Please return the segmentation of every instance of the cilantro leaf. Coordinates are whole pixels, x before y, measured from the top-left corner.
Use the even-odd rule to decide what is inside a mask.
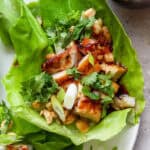
[[[103,92],[106,94],[108,94],[108,96],[113,97],[114,95],[114,90],[112,86],[112,82],[109,78],[109,76],[103,74],[99,74],[98,77],[98,79],[96,83],[95,81],[94,88]]]
[[[22,89],[21,93],[24,98],[26,102],[31,103],[34,101],[44,102],[48,102],[48,101],[52,94],[56,93],[58,89],[58,85],[53,79],[51,76],[45,73],[42,73],[34,77],[29,80],[22,83]]]
[[[100,95],[96,93],[90,91],[92,90],[87,86],[84,86],[82,89],[82,91],[84,95],[89,97],[90,99],[95,100],[99,100],[100,99]]]
[[[91,30],[92,25],[94,24],[95,19],[93,16],[92,18],[86,19],[81,19],[79,23],[74,27],[74,30],[72,36],[72,40],[82,40],[85,36],[86,34],[87,36],[87,32],[90,33],[89,30]]]
[[[92,73],[84,77],[83,77],[81,81],[83,85],[88,87],[89,89],[93,89],[98,90],[108,95],[107,99],[102,100],[105,102],[107,101],[108,103],[108,101],[110,102],[112,101],[112,97],[114,97],[114,90],[112,86],[112,82],[109,77],[109,76],[103,74],[99,74],[95,72],[93,73]],[[90,94],[87,95],[88,92],[83,92],[86,93],[86,96],[91,97],[89,96],[88,95]]]
[[[81,23],[76,26],[75,27],[72,35],[72,39],[76,40],[80,39],[80,37],[82,33],[83,29],[84,30],[86,23],[87,22],[83,22]]]
[[[44,29],[48,37],[50,45],[53,47],[56,52],[57,52],[63,48],[64,48],[73,40],[81,40],[85,37],[89,37],[92,34],[91,29],[91,28],[94,23],[95,19],[96,18],[92,17],[88,19],[83,18],[81,20],[80,18],[80,13],[77,11],[73,11],[70,13],[62,20],[57,19],[52,23],[50,25],[46,24],[46,26],[44,23]],[[69,31],[69,30],[71,26],[74,26],[74,29],[72,33],[70,32]]]
[[[109,96],[112,97],[114,97],[114,90],[112,86],[110,84],[110,86],[103,88],[100,90]]]
[[[94,72],[90,74],[84,77],[83,77],[81,81],[83,85],[87,85],[88,86],[92,85],[97,81],[97,77],[98,73]]]
[[[69,13],[66,17],[61,20],[56,18],[54,22],[50,24],[44,24],[44,29],[46,33],[49,40],[49,44],[53,47],[56,52],[57,52],[63,48],[65,48],[70,42],[72,38],[72,36],[69,31],[69,28],[74,25],[78,24],[80,18],[80,14],[79,11],[73,11]]]
[[[73,68],[69,69],[67,69],[67,74],[73,76],[75,80],[79,79],[81,74],[80,73],[74,66]]]

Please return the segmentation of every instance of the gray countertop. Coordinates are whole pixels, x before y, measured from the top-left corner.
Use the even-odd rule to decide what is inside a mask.
[[[150,150],[150,8],[136,9],[130,9],[122,7],[116,3],[110,0],[109,1],[109,3],[112,8],[116,14],[120,19],[129,36],[131,37],[133,45],[137,51],[137,54],[140,62],[142,66],[145,80],[145,85],[144,90],[146,101],[146,105],[145,110],[142,115],[139,132],[137,140],[135,146],[134,150]]]

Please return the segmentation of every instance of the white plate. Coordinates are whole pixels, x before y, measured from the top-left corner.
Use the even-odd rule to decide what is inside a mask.
[[[137,136],[139,125],[138,125],[130,127],[131,126],[129,126],[124,129],[120,134],[114,137],[108,141],[107,142],[103,142],[95,141],[89,142],[86,144],[84,149],[86,150],[90,150],[91,145],[93,148],[93,150],[112,150],[113,147],[117,146],[118,148],[118,150],[132,150]],[[3,45],[1,41],[0,42],[0,79],[8,72],[9,68],[13,61],[14,55],[13,51],[12,50],[7,48]],[[5,99],[5,91],[1,83],[0,85],[0,99]],[[1,148],[0,146],[0,150],[2,150]]]
[[[137,137],[139,126],[139,124],[135,126],[128,126],[119,134],[106,142],[93,141],[89,142],[84,145],[84,150],[91,150],[91,146],[93,149],[94,150],[111,150],[115,147],[119,148],[116,150],[133,150],[134,145]],[[14,55],[13,51],[12,50],[7,48],[3,45],[1,41],[0,42],[0,79],[8,72],[9,68],[13,61]],[[5,99],[5,91],[1,83],[0,84],[0,99]],[[33,1],[33,0],[25,0],[26,2]],[[0,150],[2,150],[1,148],[0,146]],[[34,0],[35,1],[37,0]]]

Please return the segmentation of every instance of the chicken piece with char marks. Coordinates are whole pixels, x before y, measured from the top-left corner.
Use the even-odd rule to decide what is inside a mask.
[[[85,118],[86,118],[95,122],[99,122],[101,118],[101,116],[102,110],[101,105],[99,101],[93,101],[91,100],[87,97],[83,97],[79,98],[75,107],[75,114],[77,114],[82,117]]]
[[[72,68],[75,64],[76,66],[78,56],[77,47],[75,43],[73,41],[70,45],[64,52],[57,54],[52,55],[49,59],[48,58],[44,64],[43,62],[42,69],[42,70],[50,74],[56,73],[67,69]]]

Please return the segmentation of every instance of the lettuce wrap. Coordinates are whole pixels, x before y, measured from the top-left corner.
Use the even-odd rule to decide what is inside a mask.
[[[32,147],[36,150],[49,150],[49,149],[53,150],[54,148],[57,150],[67,150],[72,149],[81,150],[83,147],[83,145],[77,146],[73,145],[70,139],[67,138],[56,134],[50,133],[43,131],[39,128],[20,118],[19,118],[14,114],[9,109],[5,104],[3,101],[0,105],[0,145],[3,146],[18,147],[22,145],[29,146],[30,144],[30,148],[32,144]]]
[[[126,125],[129,112],[131,117],[129,117],[131,122],[137,123],[142,112],[144,108],[145,102],[143,92],[143,88],[144,82],[141,67],[139,63],[134,49],[131,44],[130,40],[116,16],[112,12],[108,6],[105,0],[68,0],[64,1],[60,0],[51,1],[47,0],[40,0],[41,14],[45,21],[44,23],[53,22],[55,18],[62,19],[66,16],[69,11],[75,10],[82,11],[92,7],[97,10],[97,16],[102,18],[106,26],[108,27],[113,39],[113,52],[116,61],[122,64],[128,68],[128,71],[125,75],[120,81],[125,87],[128,91],[130,95],[136,98],[136,109],[127,109],[116,111],[111,113],[106,117],[98,124],[94,127],[90,129],[87,133],[81,133],[72,125],[68,126],[62,125],[55,122],[50,125],[48,125],[44,119],[35,111],[28,107],[24,101],[24,99],[20,93],[21,89],[21,82],[25,81],[38,74],[41,72],[41,65],[43,61],[44,55],[52,48],[48,48],[48,40],[44,32],[28,8],[21,0],[3,1],[0,2],[0,12],[7,21],[7,28],[5,28],[8,34],[16,53],[16,60],[15,62],[6,76],[3,81],[5,87],[7,92],[7,99],[10,105],[13,112],[19,117],[47,131],[56,133],[62,135],[71,139],[74,144],[79,145],[90,140],[97,139],[95,140],[105,141],[109,139],[120,132]],[[6,14],[7,10],[6,9],[8,5],[10,6],[12,11],[16,11],[13,14],[13,19]]]
[[[39,132],[41,129],[31,124],[23,119],[20,118],[15,115],[8,107],[4,102],[1,102],[0,105],[0,145],[7,145],[15,143],[22,141],[23,137],[27,135],[28,134]]]

